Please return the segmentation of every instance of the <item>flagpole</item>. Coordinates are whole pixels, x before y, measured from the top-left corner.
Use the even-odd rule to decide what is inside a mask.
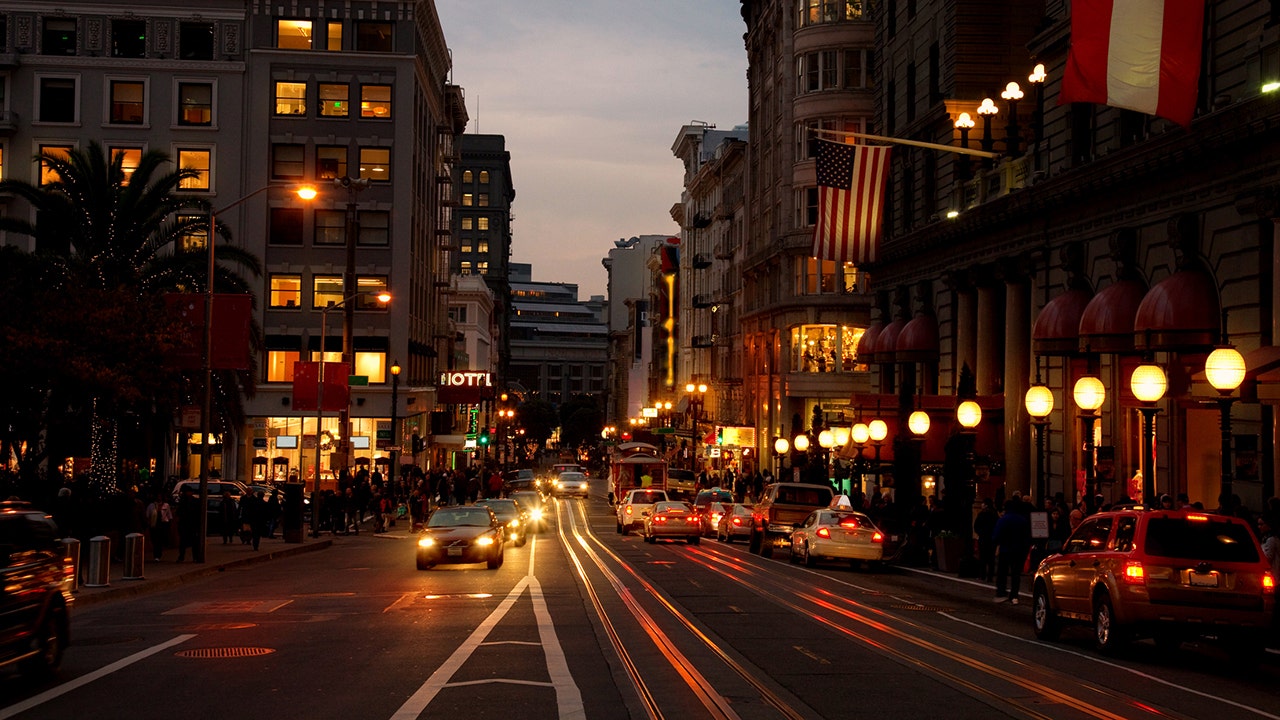
[[[811,128],[810,131],[821,135],[833,135],[843,137],[851,137],[925,148],[992,159],[1000,157],[999,153],[989,152],[975,149],[959,147],[934,143],[861,133]]]

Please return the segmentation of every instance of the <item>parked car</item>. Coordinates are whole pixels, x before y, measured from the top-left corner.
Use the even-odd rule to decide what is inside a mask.
[[[718,524],[723,513],[720,506],[726,503],[733,504],[733,496],[731,491],[722,488],[717,487],[698,492],[693,502],[693,506],[700,519],[702,534],[706,536],[716,535]]]
[[[701,535],[699,521],[691,506],[684,501],[659,501],[653,505],[650,511],[644,518],[643,531],[644,540],[649,543],[653,543],[662,538],[678,540],[682,539],[691,544],[699,544]]]
[[[863,562],[876,565],[883,560],[884,536],[867,516],[859,512],[827,508],[811,512],[802,523],[798,524],[791,535],[790,562],[801,562],[810,568],[823,559],[851,561],[855,567]]]
[[[658,489],[634,489],[629,491],[623,499],[616,507],[617,532],[623,535],[628,535],[633,528],[643,526],[645,512],[649,512],[655,503],[670,500],[665,490]]]
[[[419,537],[416,549],[416,566],[419,571],[429,569],[440,563],[473,563],[486,562],[488,569],[496,569],[504,563],[505,526],[488,507],[472,505],[443,507],[433,511]]]
[[[65,647],[70,643],[69,622],[70,594],[68,590],[74,569],[66,557],[64,548],[58,540],[58,528],[50,516],[22,502],[2,502],[0,506],[0,582],[5,590],[0,595],[0,615],[4,620],[0,627],[0,669],[16,667],[23,673],[32,676],[48,676],[60,666]]]
[[[523,547],[527,540],[527,529],[528,517],[517,501],[510,499],[490,499],[477,500],[476,505],[489,508],[506,527],[506,541],[511,542],[517,547]]]
[[[546,513],[545,500],[540,492],[529,490],[513,492],[509,498],[518,502],[527,513],[528,518],[527,525],[530,530],[535,533],[540,533],[549,529],[549,519]]]
[[[749,539],[751,532],[752,511],[751,507],[742,504],[728,503],[721,503],[720,506],[722,514],[716,528],[717,539],[726,542],[732,542],[736,539]]]
[[[1252,661],[1260,659],[1273,618],[1276,579],[1250,526],[1240,518],[1189,510],[1158,510],[1130,507],[1088,516],[1071,534],[1061,552],[1042,559],[1033,578],[1033,622],[1037,638],[1055,640],[1065,622],[1092,625],[1094,645],[1101,651],[1112,651],[1138,636],[1153,637],[1159,645],[1172,649],[1188,638],[1210,636],[1228,646],[1237,660]]]
[[[238,504],[247,490],[245,486],[238,482],[225,480],[209,480],[207,484],[208,502],[206,510],[208,521],[208,535],[220,535],[222,530],[222,496],[225,489]],[[190,487],[195,495],[199,496],[200,480],[185,480],[177,483],[173,491],[173,500],[175,508],[184,487]]]
[[[589,483],[585,474],[577,471],[566,471],[559,474],[553,484],[552,491],[555,496],[567,496],[576,495],[586,498],[589,494]]]

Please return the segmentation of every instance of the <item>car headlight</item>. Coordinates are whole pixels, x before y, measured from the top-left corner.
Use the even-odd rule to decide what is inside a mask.
[[[508,526],[514,528],[519,527],[520,523],[519,519],[514,519],[508,522]]]
[[[531,511],[530,515],[533,520],[538,521],[543,518],[543,513],[541,509],[535,509]]]
[[[484,536],[476,539],[476,544],[482,546],[488,546],[494,544],[495,540],[492,536]]]
[[[436,542],[434,538],[427,536],[423,536],[418,541],[418,547],[429,548],[435,546]]]

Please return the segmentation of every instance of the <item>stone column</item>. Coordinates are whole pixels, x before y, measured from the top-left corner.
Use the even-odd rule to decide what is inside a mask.
[[[1005,322],[1003,302],[1003,285],[988,281],[978,285],[977,294],[976,364],[974,368],[978,395],[992,395],[1002,393],[1003,383],[1003,347],[1005,343]]]
[[[1030,419],[1024,407],[1024,398],[1030,383],[1031,353],[1031,286],[1026,266],[1020,262],[1010,261],[1003,270],[1005,285],[1005,336],[1003,386],[1004,390],[1004,433],[1006,496],[1017,490],[1027,495],[1033,483],[1031,464],[1031,430]]]
[[[954,392],[962,368],[967,364],[970,369],[976,371],[977,357],[977,309],[976,294],[973,287],[959,272],[949,278],[955,295],[954,310],[955,317],[954,324],[955,339],[954,346],[955,355],[952,370],[951,388]]]

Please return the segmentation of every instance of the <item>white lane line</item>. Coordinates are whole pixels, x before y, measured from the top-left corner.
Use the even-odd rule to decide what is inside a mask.
[[[398,609],[402,606],[407,605],[412,603],[418,594],[411,592],[402,594],[398,599],[386,607],[383,611],[384,614]]]
[[[124,668],[157,653],[196,637],[196,634],[182,634],[168,641],[136,653],[82,676],[13,705],[0,709],[0,720],[13,717]]]
[[[562,720],[585,719],[585,709],[579,688],[574,681],[558,638],[540,583],[531,574],[530,578],[530,590],[538,628],[543,647],[548,672],[556,691],[558,711],[558,717]]]
[[[553,687],[552,683],[539,681],[531,681],[500,678],[449,683],[445,687],[452,688],[459,687],[501,683],[508,684],[541,687]]]

